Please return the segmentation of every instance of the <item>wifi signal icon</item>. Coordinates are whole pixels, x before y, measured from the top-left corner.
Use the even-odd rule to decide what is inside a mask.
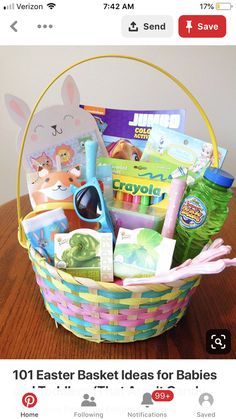
[[[47,6],[51,9],[52,9],[57,5],[54,3],[48,3]]]

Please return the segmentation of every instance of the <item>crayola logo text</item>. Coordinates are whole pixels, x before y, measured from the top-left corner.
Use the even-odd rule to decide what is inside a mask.
[[[113,180],[113,188],[114,190],[125,191],[130,193],[133,195],[138,195],[142,194],[143,195],[160,196],[161,194],[161,189],[160,187],[156,187],[152,184],[148,185],[143,185],[132,183],[123,182],[118,179],[114,179],[116,180]]]

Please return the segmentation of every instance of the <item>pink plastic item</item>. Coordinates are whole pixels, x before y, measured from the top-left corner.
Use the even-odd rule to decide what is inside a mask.
[[[174,179],[171,184],[170,192],[169,197],[169,203],[164,223],[161,233],[163,237],[169,238],[173,238],[176,222],[180,205],[186,186],[186,181],[178,179]]]
[[[183,279],[188,278],[192,276],[206,274],[213,274],[218,273],[222,271],[227,267],[233,266],[236,267],[236,258],[231,259],[227,258],[221,258],[221,257],[230,253],[232,249],[231,246],[223,245],[223,239],[217,239],[207,247],[206,246],[199,255],[192,260],[190,259],[186,261],[181,265],[168,271],[158,273],[158,275],[154,277],[144,278],[134,278],[130,279],[128,278],[124,279],[123,284],[124,286],[133,285],[151,284],[160,283],[168,283]]]

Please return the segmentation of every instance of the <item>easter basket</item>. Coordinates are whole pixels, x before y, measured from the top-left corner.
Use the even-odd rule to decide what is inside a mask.
[[[210,122],[205,112],[197,100],[187,88],[175,77],[160,67],[145,60],[133,57],[118,55],[105,55],[86,59],[74,64],[55,77],[43,92],[36,103],[27,122],[19,155],[17,178],[17,195],[18,239],[20,244],[27,249],[46,308],[53,319],[78,337],[95,342],[131,342],[147,339],[161,334],[175,326],[185,313],[191,298],[200,282],[200,276],[196,276],[172,283],[164,284],[165,283],[126,286],[122,286],[115,283],[98,282],[88,278],[75,277],[70,274],[51,265],[35,250],[28,244],[22,225],[23,219],[28,218],[35,214],[35,210],[23,218],[21,212],[20,189],[20,181],[23,152],[28,131],[33,117],[41,101],[53,84],[71,69],[90,61],[109,58],[132,60],[144,64],[165,75],[181,88],[195,105],[206,124],[213,147],[214,160],[216,167],[218,162],[218,152],[216,138]],[[73,203],[56,204],[65,209],[73,209]],[[56,208],[52,204],[48,204],[46,209]]]

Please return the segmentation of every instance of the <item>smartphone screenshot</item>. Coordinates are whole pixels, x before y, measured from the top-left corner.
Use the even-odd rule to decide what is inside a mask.
[[[0,0],[0,117],[1,139],[0,168],[1,182],[0,205],[0,355],[1,417],[12,419],[25,418],[57,419],[88,418],[162,418],[177,419],[206,418],[235,419],[234,386],[236,347],[236,153],[235,149],[236,81],[236,1],[224,2],[132,0],[112,2],[101,0],[10,1]]]

